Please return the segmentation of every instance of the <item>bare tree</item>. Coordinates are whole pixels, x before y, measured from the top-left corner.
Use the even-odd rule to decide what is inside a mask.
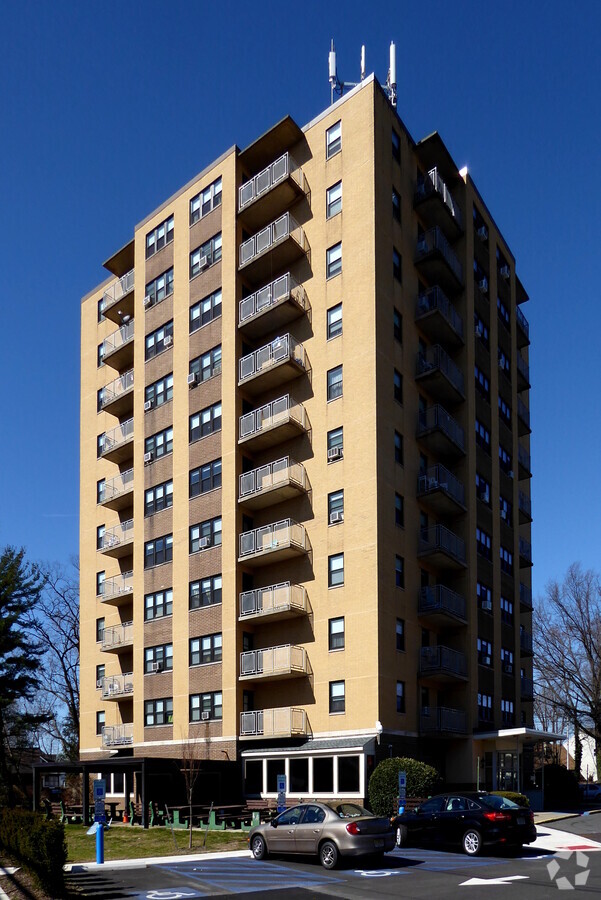
[[[192,849],[192,806],[194,790],[200,771],[202,762],[200,744],[189,737],[182,741],[182,753],[181,770],[184,777],[186,791],[186,795],[189,807],[189,849]]]

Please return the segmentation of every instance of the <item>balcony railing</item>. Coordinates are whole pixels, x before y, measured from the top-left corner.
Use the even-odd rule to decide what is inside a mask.
[[[307,672],[307,656],[304,647],[287,644],[279,646],[258,650],[247,651],[240,654],[240,677],[272,677],[297,674],[303,674]]]
[[[134,290],[134,268],[124,275],[116,282],[109,287],[103,294],[101,310],[103,314],[112,306]]]
[[[239,555],[241,560],[247,560],[253,557],[260,556],[282,550],[291,550],[297,552],[306,552],[308,548],[308,542],[304,526],[288,518],[283,520],[242,533],[239,537]]]
[[[306,589],[301,585],[285,582],[278,584],[272,585],[241,593],[239,598],[240,606],[240,618],[267,616],[277,616],[282,614],[293,613],[301,614],[308,612],[308,602]]]
[[[103,359],[105,360],[112,354],[125,345],[131,342],[134,336],[134,319],[123,325],[105,339],[103,343]]]
[[[134,520],[130,519],[110,529],[106,530],[99,540],[98,551],[105,552],[117,551],[120,547],[133,541]]]
[[[420,712],[420,730],[424,733],[437,733],[437,732],[462,734],[467,732],[467,722],[465,710],[440,707],[436,708],[428,707],[423,707]]]
[[[109,504],[114,501],[133,490],[134,470],[132,468],[107,481],[101,486],[99,494],[99,504]]]
[[[122,647],[131,646],[133,642],[133,622],[129,622],[118,625],[105,628],[103,632],[102,645],[102,651],[115,651]]]
[[[302,192],[306,191],[304,173],[289,152],[285,152],[284,154],[244,184],[239,189],[238,209],[239,213],[256,200],[290,177],[295,181]]]
[[[532,550],[531,545],[528,541],[521,537],[520,536],[518,545],[519,549],[519,554],[520,560],[524,560],[527,565],[532,565]]]
[[[306,490],[307,486],[306,470],[303,465],[292,460],[288,457],[284,457],[275,461],[240,475],[239,480],[239,500],[243,501],[253,498],[258,500],[261,493],[271,494],[279,489],[285,490],[287,488],[293,493]]]
[[[306,252],[308,246],[303,229],[288,211],[239,246],[239,268],[242,269],[264,254],[268,252],[282,242],[289,238],[294,239],[301,251]]]
[[[416,191],[416,200],[420,200],[437,193],[448,209],[449,213],[457,223],[458,227],[462,230],[463,224],[461,210],[453,198],[446,184],[438,173],[436,166],[425,175],[418,176]]]
[[[528,477],[531,475],[531,458],[529,453],[520,444],[518,447],[518,462],[520,467],[527,473]]]
[[[464,336],[463,321],[447,297],[439,286],[434,286],[419,294],[416,306],[416,321],[422,321],[425,317],[435,313],[439,313],[445,321],[453,333],[462,341]]]
[[[134,419],[130,418],[124,422],[104,434],[102,441],[102,449],[101,456],[108,456],[127,443],[133,440],[134,424]]]
[[[532,637],[531,633],[520,627],[520,650],[523,655],[533,655],[533,644]]]
[[[432,254],[436,253],[441,256],[459,284],[463,284],[463,266],[452,249],[441,229],[437,226],[428,230],[420,235],[418,241],[416,251],[416,261],[419,262]]]
[[[432,647],[422,647],[420,651],[420,659],[419,666],[420,674],[424,675],[431,674],[446,674],[463,678],[467,677],[467,662],[464,653],[440,645]]]
[[[532,610],[533,608],[532,591],[529,587],[522,583],[520,583],[519,594],[520,604],[523,609],[528,610]]]
[[[441,613],[465,621],[466,617],[466,602],[463,596],[442,585],[422,587],[419,592],[418,605],[418,615],[427,615]]]
[[[110,747],[130,745],[133,744],[133,723],[111,726],[104,726],[102,732],[102,741],[103,747]]]
[[[307,366],[306,354],[303,345],[290,334],[287,334],[276,338],[268,344],[239,359],[239,384],[243,385],[250,380],[255,378],[278,366],[289,363],[301,370],[306,370]]]
[[[420,530],[418,550],[418,555],[423,555],[442,554],[449,557],[461,564],[465,566],[466,556],[465,542],[458,536],[442,525],[434,525]]]
[[[421,376],[439,372],[443,374],[458,394],[464,397],[464,375],[439,344],[427,348],[425,352],[419,352],[417,358],[416,375]]]
[[[518,418],[525,427],[525,433],[530,432],[530,413],[529,409],[522,400],[518,396],[517,405],[517,410]]]
[[[520,696],[522,700],[529,701],[533,701],[534,692],[534,688],[533,679],[526,677],[521,677],[520,682]]]
[[[306,431],[308,427],[306,413],[304,406],[289,395],[286,395],[240,417],[239,424],[239,440],[243,441],[276,428],[290,424],[295,428],[302,431]]]
[[[442,432],[447,439],[458,448],[461,452],[465,452],[465,435],[462,427],[441,405],[437,404],[419,412],[417,437],[422,437],[426,434],[435,430]]]
[[[526,519],[532,519],[531,506],[531,498],[524,493],[521,489],[518,493],[518,506],[519,512],[523,514]]]
[[[521,353],[517,353],[517,370],[522,379],[522,381],[525,386],[529,386],[530,384],[529,366],[522,356]]]
[[[307,309],[308,303],[304,287],[298,283],[290,273],[286,273],[243,299],[239,303],[239,326],[242,327],[251,321],[288,300],[298,307],[299,312]]]
[[[516,321],[518,328],[523,334],[528,342],[529,340],[529,324],[527,319],[519,307],[516,307]],[[518,342],[519,345],[519,339]]]
[[[418,476],[418,484],[417,488],[418,494],[422,496],[441,491],[448,495],[458,504],[463,507],[465,504],[465,491],[464,486],[444,465],[438,464],[429,468],[423,473]]]
[[[101,586],[100,595],[103,601],[108,602],[131,595],[133,588],[133,571],[122,575],[106,579]]]
[[[307,718],[305,710],[294,708],[286,707],[282,708],[268,709],[240,713],[240,736],[253,737],[251,736],[274,737],[306,736],[307,732]]]
[[[112,404],[125,395],[132,392],[134,384],[134,370],[131,369],[101,389],[100,398],[100,409],[105,409]]]
[[[133,673],[128,673],[103,678],[102,688],[102,699],[110,699],[133,694]]]

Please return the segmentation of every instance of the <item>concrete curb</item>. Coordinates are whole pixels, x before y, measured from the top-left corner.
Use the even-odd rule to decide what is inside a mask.
[[[208,860],[231,858],[250,858],[250,850],[235,850],[196,854],[182,854],[175,856],[154,857],[138,859],[125,859],[110,861],[100,864],[93,862],[76,863],[68,864],[63,868],[65,872],[74,874],[78,873],[126,868],[145,868],[149,866],[163,864],[170,864],[178,862],[200,862]]]

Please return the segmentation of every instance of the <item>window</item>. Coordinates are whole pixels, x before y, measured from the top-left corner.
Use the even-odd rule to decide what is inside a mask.
[[[104,592],[105,572],[106,571],[96,572],[96,592],[97,596],[102,596]]]
[[[482,372],[476,364],[475,369],[475,384],[476,388],[484,399],[490,402],[490,385],[488,377]]]
[[[146,259],[152,256],[169,243],[173,241],[174,237],[174,216],[172,215],[146,235]]]
[[[342,489],[328,494],[328,520],[330,525],[342,522],[344,517],[344,493]]]
[[[511,380],[511,360],[508,354],[503,351],[501,347],[498,347],[498,363],[500,371],[505,375],[505,377]]]
[[[342,304],[339,304],[327,310],[327,340],[340,336],[342,333]]]
[[[404,558],[396,554],[395,559],[395,583],[397,587],[403,588],[405,587],[404,566]]]
[[[173,267],[172,267],[145,285],[145,293],[149,300],[144,302],[146,307],[151,307],[161,302],[173,293]]]
[[[506,674],[513,674],[513,662],[514,660],[513,653],[509,648],[501,647],[501,657],[502,671]]]
[[[344,553],[328,556],[328,588],[336,587],[344,584]]]
[[[173,545],[173,534],[163,536],[144,543],[144,568],[146,569],[172,561]]]
[[[344,617],[328,619],[328,638],[329,650],[331,651],[344,649],[345,643],[345,628]]]
[[[396,651],[405,651],[405,623],[403,619],[397,618],[396,621]]]
[[[192,225],[222,203],[222,178],[220,177],[190,200],[190,225]]]
[[[327,400],[330,401],[341,397],[343,393],[343,367],[341,365],[332,369],[327,372]]]
[[[511,523],[513,514],[513,507],[511,502],[501,495],[500,494],[499,500],[500,510],[500,514],[501,518],[509,524]]]
[[[476,443],[480,446],[488,453],[490,454],[490,432],[477,418],[475,421],[475,429]]]
[[[168,589],[145,595],[144,602],[144,620],[147,621],[172,615],[173,597],[173,588]]]
[[[101,642],[103,641],[105,626],[105,618],[97,618],[95,624],[96,638],[96,642]]]
[[[500,548],[500,563],[501,571],[509,575],[513,575],[513,555],[511,551],[501,545]]]
[[[160,327],[160,328],[145,336],[145,360],[147,361],[160,353],[172,345],[173,341],[173,319]]]
[[[169,480],[146,490],[144,497],[144,515],[148,516],[167,508],[173,506],[173,481]]]
[[[397,713],[405,713],[405,683],[402,681],[396,681],[396,709]]]
[[[478,580],[476,588],[477,600],[478,608],[487,612],[492,612],[492,593],[490,587]]]
[[[201,579],[190,583],[189,588],[189,606],[190,610],[222,603],[222,575],[218,574]]]
[[[342,243],[340,242],[326,250],[326,278],[329,279],[341,273],[342,269]]]
[[[393,247],[393,276],[397,281],[402,282],[402,260],[401,256],[397,250]]]
[[[209,692],[207,693],[190,695],[190,722],[198,722],[203,720],[222,719],[222,692]]]
[[[329,159],[341,150],[341,122],[339,121],[326,130],[326,159]]]
[[[147,674],[159,671],[173,670],[173,644],[164,644],[155,646],[147,647],[144,650],[144,673]]]
[[[149,700],[144,702],[144,723],[145,727],[165,725],[169,725],[173,723],[173,698],[162,698],[164,699]]]
[[[401,434],[396,431],[394,433],[394,446],[395,462],[401,465],[404,465],[403,437]]]
[[[492,721],[492,696],[487,694],[478,693],[478,716],[481,721]]]
[[[96,549],[99,550],[103,548],[104,542],[105,526],[104,524],[96,527]]]
[[[222,312],[222,290],[220,289],[191,306],[189,314],[189,333],[191,334],[213,320],[221,316]]]
[[[500,600],[501,612],[501,620],[507,624],[513,624],[513,602],[502,596],[501,596]]]
[[[336,459],[342,458],[343,452],[343,427],[339,427],[328,432],[327,437],[328,462],[334,461]]]
[[[326,217],[327,219],[331,218],[342,211],[342,182],[341,180],[327,189],[326,196]]]
[[[501,299],[497,296],[497,309],[499,320],[504,324],[507,329],[510,329],[510,314],[507,308]]]
[[[499,415],[502,420],[511,428],[511,423],[512,413],[510,404],[508,403],[499,395],[498,398],[498,403]]]
[[[221,633],[217,633],[196,638],[190,639],[189,654],[189,666],[195,666],[222,661],[222,637]]]
[[[173,399],[173,374],[171,373],[145,388],[145,404],[150,403],[152,408],[158,407]]]
[[[189,368],[190,374],[195,374],[197,382],[203,382],[216,375],[221,374],[222,352],[221,344],[204,353],[203,355],[192,360]]]
[[[499,465],[502,471],[503,471],[511,477],[512,477],[512,458],[511,454],[507,452],[503,446],[499,443]]]
[[[222,465],[221,459],[217,459],[200,467],[191,470],[189,474],[189,497],[192,498],[217,488],[221,487]]]
[[[105,665],[101,664],[96,666],[96,687],[101,689],[103,681],[105,675]]]
[[[100,367],[104,365],[105,344],[102,342],[98,345],[97,352],[97,367]]]
[[[220,260],[222,256],[222,236],[220,232],[190,253],[189,275],[192,279],[202,271]]]
[[[192,553],[212,547],[220,545],[222,537],[222,521],[221,517],[210,519],[199,524],[191,526],[189,530],[189,552]]]
[[[157,459],[170,453],[173,451],[173,426],[170,427],[145,439],[145,454],[152,453],[152,459]]]
[[[345,712],[345,681],[334,681],[329,683],[329,713],[332,714]]]
[[[504,724],[513,724],[515,719],[514,712],[514,701],[507,699],[501,699],[501,706],[502,720]]]
[[[398,309],[395,307],[393,311],[393,332],[395,340],[402,344],[403,337],[402,332],[402,316]]]
[[[477,642],[478,660],[478,664],[490,667],[492,664],[492,645],[490,641],[478,637]]]
[[[210,434],[221,430],[222,416],[222,404],[220,402],[190,416],[190,433],[189,431],[190,442],[194,442]]]
[[[489,346],[489,331],[488,327],[477,313],[474,313],[474,321],[475,335],[487,349]]]
[[[400,136],[393,127],[391,135],[392,141],[392,155],[395,160],[399,162],[401,157],[400,146]]]
[[[477,527],[476,530],[476,534],[477,552],[485,558],[490,560],[492,555],[491,552],[491,536],[481,528]]]
[[[398,403],[403,404],[403,382],[402,375],[395,368],[393,377],[394,393],[394,398]]]
[[[402,495],[395,493],[395,525],[398,527],[404,527],[404,499]]]
[[[476,472],[476,490],[477,498],[490,507],[490,484],[483,476]]]
[[[401,199],[399,193],[392,187],[392,212],[393,218],[400,223],[401,221]]]
[[[105,724],[105,711],[96,711],[96,735],[102,735]]]
[[[104,501],[105,493],[106,479],[103,478],[97,481],[97,503],[99,504]]]

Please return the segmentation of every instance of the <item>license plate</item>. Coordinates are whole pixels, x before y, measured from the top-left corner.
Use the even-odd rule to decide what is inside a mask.
[[[384,847],[384,840],[382,839],[375,839],[374,841],[374,845],[375,849],[380,849]]]
[[[518,817],[517,820],[517,824],[520,825],[524,825],[526,824],[526,820],[525,817]]]

